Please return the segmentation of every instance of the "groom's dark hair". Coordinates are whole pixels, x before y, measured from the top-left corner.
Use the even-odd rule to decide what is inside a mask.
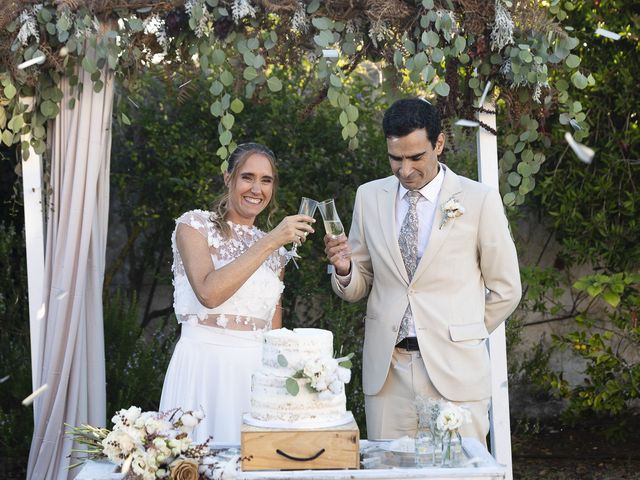
[[[398,100],[391,105],[386,111],[383,118],[382,126],[385,137],[402,137],[408,135],[418,129],[426,129],[428,139],[434,149],[437,139],[442,130],[439,113],[435,107],[425,99],[415,97]]]

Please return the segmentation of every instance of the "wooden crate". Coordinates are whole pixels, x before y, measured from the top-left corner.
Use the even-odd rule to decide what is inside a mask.
[[[318,469],[359,469],[359,429],[354,420],[351,423],[340,426],[309,430],[296,430],[278,429],[257,427],[244,424],[241,429],[241,447],[242,471],[259,470],[295,470]]]

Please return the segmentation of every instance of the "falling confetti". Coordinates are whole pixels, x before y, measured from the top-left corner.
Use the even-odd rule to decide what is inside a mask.
[[[564,137],[567,142],[578,158],[583,162],[590,165],[592,161],[595,154],[594,150],[582,144],[577,142],[569,132],[566,132]]]
[[[455,121],[455,125],[457,125],[465,127],[477,127],[479,126],[479,122],[470,120],[462,119]]]
[[[601,28],[597,28],[595,31],[595,34],[601,36],[614,40],[618,40],[622,37],[618,34]]]
[[[35,399],[36,398],[47,390],[48,386],[47,384],[44,384],[34,391],[27,397],[23,400],[22,401],[22,405],[27,406],[31,404]]]
[[[40,55],[42,56],[35,57],[22,63],[17,66],[18,69],[24,69],[28,67],[36,64],[40,64],[44,62],[46,57],[44,55]]]

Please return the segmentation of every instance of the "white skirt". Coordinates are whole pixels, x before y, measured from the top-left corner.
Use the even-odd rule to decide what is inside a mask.
[[[211,435],[214,442],[239,444],[242,415],[250,410],[251,376],[261,363],[262,341],[263,331],[238,331],[183,323],[180,339],[176,345],[165,377],[159,410],[165,411],[178,407],[185,411],[202,408],[206,416],[191,434],[191,438],[198,443],[205,441]]]

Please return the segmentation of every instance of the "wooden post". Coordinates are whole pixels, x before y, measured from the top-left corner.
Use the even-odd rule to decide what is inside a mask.
[[[40,387],[41,380],[39,376],[42,352],[41,351],[42,322],[45,314],[43,298],[45,229],[43,202],[42,173],[42,157],[35,152],[33,148],[29,145],[29,158],[21,160],[23,187],[24,215],[28,289],[31,354],[32,382],[34,390]],[[22,97],[21,102],[33,109],[33,97]],[[29,133],[21,136],[21,141],[29,143],[32,135]]]
[[[507,365],[505,327],[503,322],[491,335],[488,344],[491,360],[492,386],[492,399],[490,413],[491,451],[497,462],[506,466],[506,480],[513,480],[512,464]],[[498,189],[499,184],[497,136],[483,128],[482,123],[496,130],[496,113],[488,113],[481,111],[476,115],[481,124],[478,128],[477,140],[478,160],[478,179],[482,183]],[[482,106],[485,110],[494,111],[496,106],[491,99],[487,99]]]

